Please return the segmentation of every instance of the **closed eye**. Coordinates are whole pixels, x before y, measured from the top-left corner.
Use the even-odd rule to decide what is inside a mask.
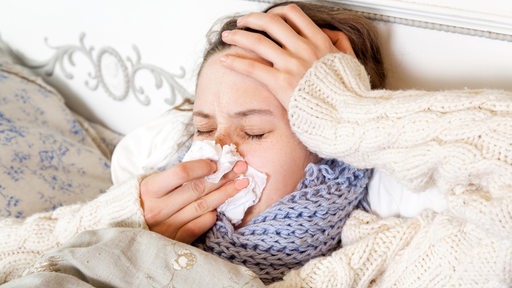
[[[213,130],[198,130],[198,128],[195,132],[196,136],[208,136],[212,134],[215,130],[211,129]]]
[[[259,140],[263,138],[265,134],[266,133],[258,134],[253,134],[245,133],[247,137],[251,140]]]

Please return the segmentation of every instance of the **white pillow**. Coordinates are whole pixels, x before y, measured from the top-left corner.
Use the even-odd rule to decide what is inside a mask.
[[[413,192],[397,181],[392,177],[381,170],[375,169],[368,187],[368,199],[373,212],[382,217],[398,216],[407,217],[413,217],[418,215],[423,211],[429,209],[439,212],[447,208],[446,197],[435,186],[424,191]]]

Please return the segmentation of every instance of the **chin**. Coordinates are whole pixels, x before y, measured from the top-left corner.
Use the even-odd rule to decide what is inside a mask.
[[[240,228],[245,226],[250,220],[258,215],[266,209],[261,208],[260,202],[256,204],[248,208],[240,224],[237,225],[236,228]]]

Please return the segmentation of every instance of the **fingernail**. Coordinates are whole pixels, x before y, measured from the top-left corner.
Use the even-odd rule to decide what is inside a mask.
[[[235,188],[239,190],[240,190],[247,187],[249,183],[249,182],[248,178],[243,178],[239,179],[236,179],[235,182]]]
[[[244,21],[243,18],[244,17],[241,17],[237,19],[237,26],[243,26]]]
[[[222,33],[222,37],[224,38],[228,38],[230,34],[230,31],[225,31],[223,32]]]
[[[241,174],[245,172],[247,168],[247,166],[246,162],[242,161],[238,161],[233,168],[233,171],[238,174]]]
[[[219,60],[223,63],[225,63],[227,61],[228,57],[227,55],[222,55]]]

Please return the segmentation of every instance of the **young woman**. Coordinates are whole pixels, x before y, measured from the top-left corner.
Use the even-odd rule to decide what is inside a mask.
[[[258,81],[226,68],[221,59],[227,53],[249,60],[265,62],[263,58],[225,43],[221,38],[224,31],[238,31],[236,18],[227,20],[218,32],[212,34],[198,77],[195,102],[193,108],[194,140],[213,140],[220,144],[234,144],[244,158],[218,183],[209,183],[203,178],[217,170],[216,163],[205,159],[180,163],[161,172],[150,173],[138,180],[137,176],[113,187],[104,195],[88,203],[62,207],[53,212],[34,215],[23,222],[15,223],[4,220],[1,224],[3,230],[12,233],[0,252],[4,281],[16,277],[42,253],[58,246],[82,231],[114,226],[147,228],[175,240],[196,245],[229,261],[246,266],[254,272],[267,284],[279,280],[287,271],[301,266],[313,258],[327,255],[339,248],[343,224],[354,209],[364,204],[370,170],[356,169],[345,163],[334,159],[321,159],[302,144],[291,130],[286,110],[269,90]],[[321,5],[307,4],[314,20],[329,29],[352,29],[346,32],[362,47],[356,54],[367,60],[369,71],[375,71],[377,88],[382,85],[384,78],[378,46],[370,24],[359,16],[346,12],[324,14]],[[259,202],[249,209],[239,225],[235,227],[222,214],[217,215],[216,208],[247,185],[247,179],[234,179],[246,171],[248,164],[267,175],[267,182]],[[324,45],[329,52],[344,51],[352,54],[351,46]],[[331,30],[318,30],[318,36],[330,43],[326,34]],[[26,242],[37,242],[27,248]],[[46,235],[40,238],[33,235]]]
[[[336,31],[332,25],[318,27],[308,4],[300,2],[295,5],[278,6],[264,13],[252,13],[237,20],[240,27],[223,34],[223,42],[239,47],[223,48],[206,58],[201,74],[209,71],[218,72],[215,83],[225,81],[245,81],[262,93],[248,96],[258,110],[270,111],[259,117],[277,116],[277,127],[271,126],[280,135],[296,135],[301,142],[286,138],[300,157],[288,163],[306,168],[306,180],[309,167],[334,167],[342,162],[332,160],[305,165],[316,158],[309,151],[321,157],[340,159],[361,168],[379,168],[394,176],[410,188],[419,190],[434,186],[448,196],[448,207],[440,213],[427,211],[412,219],[380,218],[364,211],[347,208],[353,213],[344,225],[342,237],[343,247],[324,257],[312,257],[310,248],[299,252],[313,259],[300,268],[287,273],[282,282],[273,283],[277,287],[366,287],[372,285],[384,287],[451,286],[480,286],[506,287],[512,285],[512,242],[511,150],[512,94],[501,91],[392,91],[372,88],[381,88],[377,71],[366,60],[357,41],[363,34]],[[180,163],[166,171],[149,175],[140,182],[142,210],[139,205],[139,181],[133,179],[117,186],[101,197],[87,204],[64,208],[57,213],[27,219],[23,226],[38,229],[51,222],[43,231],[49,240],[35,254],[59,245],[58,239],[67,240],[82,230],[113,226],[145,227],[182,241],[198,243],[206,248],[215,246],[216,231],[225,236],[222,216],[215,222],[211,211],[247,184],[242,181],[231,181],[245,171],[246,163],[241,162],[218,184],[207,184],[202,178],[216,170],[209,160]],[[239,112],[223,102],[224,97],[233,101],[236,95],[224,93],[229,86],[218,85],[217,89],[202,89],[211,79],[199,78],[195,123],[199,137],[221,140],[226,133],[228,141],[236,142],[248,163],[265,172],[283,173],[251,156],[258,155],[260,145],[269,145],[264,138],[274,141],[274,132],[246,130],[251,119],[238,122],[230,116]],[[265,200],[253,209],[236,232],[248,229],[281,202],[267,198],[274,194],[286,201],[305,191],[300,183],[297,191],[273,190],[281,186],[269,181]],[[20,232],[8,245],[24,251],[26,244],[14,244],[31,238]],[[267,283],[282,277],[253,267]],[[86,221],[106,206],[110,209],[102,220]],[[283,125],[283,112],[285,108],[291,127]],[[292,179],[300,179],[301,169],[295,169]],[[274,95],[282,107],[277,109],[270,95]],[[201,101],[207,100],[217,104],[202,106]],[[256,106],[266,102],[273,108]],[[26,267],[33,258],[25,257]],[[177,209],[168,203],[181,203]],[[263,118],[257,124],[268,125]],[[364,180],[364,170],[357,170]],[[222,255],[233,262],[235,257]],[[204,239],[197,237],[207,231]],[[369,56],[376,52],[372,46]]]

